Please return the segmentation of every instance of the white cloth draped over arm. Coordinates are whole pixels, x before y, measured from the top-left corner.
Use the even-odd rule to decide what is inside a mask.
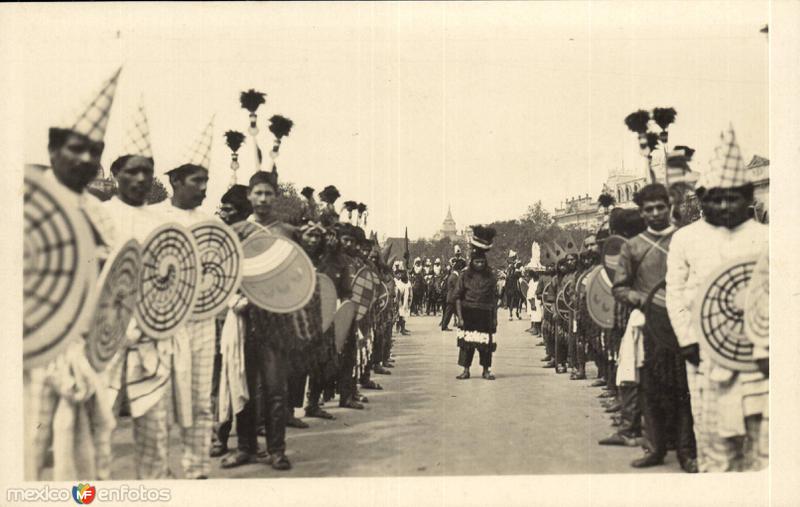
[[[667,259],[666,286],[666,303],[669,317],[680,346],[684,347],[698,342],[691,332],[691,312],[692,300],[697,287],[689,286],[690,268],[687,256],[686,241],[692,239],[685,236],[686,229],[676,231],[673,237]]]
[[[245,373],[244,344],[244,319],[233,310],[233,305],[231,305],[222,328],[220,343],[220,349],[222,356],[222,360],[218,398],[218,416],[220,421],[232,420],[233,416],[241,411],[249,399],[249,395]]]

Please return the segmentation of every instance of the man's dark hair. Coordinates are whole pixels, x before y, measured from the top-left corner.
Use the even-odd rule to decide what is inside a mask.
[[[189,176],[197,172],[202,171],[209,172],[205,167],[199,165],[188,163],[190,164],[184,164],[173,169],[168,172],[170,184],[174,187],[175,183],[184,181]]]
[[[110,168],[112,175],[116,175],[125,165],[130,159],[134,157],[140,155],[133,155],[129,154],[121,156],[115,160],[112,164]],[[153,158],[149,157],[144,157],[152,163],[154,163]]]
[[[635,204],[640,207],[646,202],[661,201],[668,205],[670,201],[669,194],[665,186],[659,183],[653,183],[645,186],[637,192],[634,195],[633,199]]]
[[[277,195],[279,189],[278,185],[277,176],[275,173],[271,172],[262,171],[258,171],[250,177],[248,185],[251,191],[256,185],[261,184],[267,184],[273,187]]]
[[[72,133],[72,131],[68,129],[59,128],[51,127],[48,133],[48,150],[56,150],[62,147],[66,142],[69,137]]]

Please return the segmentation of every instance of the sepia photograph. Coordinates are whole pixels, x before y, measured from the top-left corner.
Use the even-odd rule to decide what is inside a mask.
[[[470,500],[422,493],[433,477],[490,493],[495,476],[582,482],[531,498],[499,496],[480,505],[602,505],[589,484],[650,484],[657,480],[751,484],[747,505],[770,504],[770,235],[782,208],[771,205],[771,49],[774,36],[770,1],[615,1],[559,2],[361,2],[57,3],[0,8],[7,82],[17,91],[2,104],[23,114],[13,124],[22,166],[12,173],[14,227],[4,238],[18,248],[10,268],[22,286],[7,293],[18,301],[8,341],[15,343],[10,394],[20,403],[14,424],[21,461],[4,463],[20,477],[2,493],[4,505],[30,502],[179,505],[223,502],[219,488],[231,488],[245,504],[350,505],[334,498],[384,483],[373,505],[406,505],[391,490],[421,484],[416,505],[474,505]],[[712,488],[691,503],[676,503],[666,481],[655,495],[643,488],[620,505],[717,505]],[[306,498],[268,496],[272,484],[288,487],[285,478],[311,480]]]

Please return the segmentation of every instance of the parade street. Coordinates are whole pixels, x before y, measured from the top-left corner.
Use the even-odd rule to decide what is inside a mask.
[[[534,346],[538,339],[524,332],[530,323],[526,320],[509,322],[501,310],[498,334],[498,349],[494,357],[495,382],[482,379],[476,356],[471,379],[459,381],[455,332],[441,332],[438,328],[439,317],[411,317],[408,327],[412,335],[395,337],[395,367],[390,376],[376,375],[372,377],[384,386],[385,391],[361,391],[370,398],[365,411],[343,409],[330,402],[324,407],[337,417],[334,421],[304,418],[310,429],[287,429],[288,453],[294,468],[288,472],[277,472],[260,462],[233,469],[220,469],[219,459],[212,459],[212,478],[421,476],[518,474],[639,473],[681,472],[673,451],[668,454],[664,466],[642,469],[630,468],[629,463],[643,454],[639,448],[598,446],[597,441],[611,433],[610,420],[596,397],[602,390],[589,387],[590,380],[574,381],[541,367],[544,348]],[[134,479],[131,421],[125,417],[114,434],[114,443],[121,451],[114,461],[112,476],[116,479]],[[181,474],[179,436],[175,428],[170,448],[170,469]],[[591,367],[589,377],[595,376]]]

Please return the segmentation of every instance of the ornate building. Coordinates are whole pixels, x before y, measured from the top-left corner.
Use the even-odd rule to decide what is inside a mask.
[[[602,221],[603,214],[597,203],[596,197],[591,197],[587,194],[583,196],[572,197],[563,202],[560,207],[556,209],[553,217],[556,224],[562,227],[575,227],[585,229],[596,229]]]
[[[598,228],[602,223],[605,217],[605,210],[598,205],[596,196],[591,197],[587,194],[582,197],[572,197],[561,203],[560,207],[555,209],[553,216],[555,223],[562,227],[576,227],[593,230]],[[615,202],[614,207],[631,208],[636,206],[633,200],[633,195],[649,182],[647,177],[629,172],[623,169],[610,171],[608,179],[604,184],[602,192],[613,196]],[[769,207],[769,160],[755,154],[746,168],[750,173],[750,178],[755,187],[756,214],[767,214]],[[659,172],[656,166],[656,174],[663,174],[663,169]]]
[[[441,229],[434,235],[433,239],[437,241],[446,237],[455,242],[462,242],[467,240],[466,236],[463,231],[459,232],[456,227],[456,223],[452,216],[450,206],[448,206],[447,214],[443,222]]]

